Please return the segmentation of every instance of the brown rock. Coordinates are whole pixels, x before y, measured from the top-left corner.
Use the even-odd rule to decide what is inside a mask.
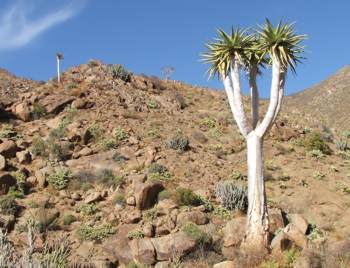
[[[171,267],[171,262],[169,261],[160,261],[162,262],[157,262],[154,267],[155,268],[171,268],[172,266]]]
[[[235,247],[239,245],[244,236],[245,232],[246,220],[243,216],[239,218],[235,218],[229,221],[223,229],[223,234],[224,239],[223,244],[224,247]]]
[[[153,265],[156,261],[155,250],[150,238],[145,238],[143,239],[134,239],[129,242],[129,246],[130,246],[133,258],[135,262],[144,264],[149,265]]]
[[[21,151],[16,153],[16,157],[19,163],[22,164],[28,164],[30,163],[32,159],[31,155],[29,151],[25,150],[26,151]]]
[[[5,194],[9,191],[9,188],[16,185],[17,183],[16,179],[9,173],[1,171],[0,172],[0,195]]]
[[[277,208],[274,209],[270,209],[269,212],[269,232],[273,234],[279,229],[285,228],[284,221],[281,210]]]
[[[214,265],[213,268],[234,268],[236,267],[233,261],[223,261],[225,262],[221,262]]]
[[[53,94],[45,97],[41,102],[42,105],[44,105],[48,114],[56,114],[64,110],[64,109],[68,104],[72,103],[75,99],[74,97],[62,95],[54,94]]]
[[[124,214],[123,221],[128,224],[135,223],[137,223],[142,219],[142,215],[140,211],[135,209],[131,211],[126,211]]]
[[[0,154],[0,171],[5,169],[6,167],[6,160],[4,156]]]
[[[291,223],[295,225],[301,232],[301,233],[306,234],[306,233],[308,229],[308,225],[309,225],[305,218],[302,215],[298,214],[288,214],[288,218],[290,222]]]
[[[106,248],[107,247],[111,247],[111,248],[114,252],[120,263],[127,264],[133,261],[133,258],[130,246],[129,245],[129,240],[128,236],[129,232],[135,230],[136,226],[137,225],[130,224],[126,224],[128,225],[122,225],[118,227],[118,231],[116,235],[105,241]]]
[[[308,242],[308,241],[305,235],[301,232],[297,226],[292,223],[291,223],[287,225],[284,230],[285,235],[299,247],[305,249],[303,248],[307,248]]]
[[[149,166],[154,160],[156,153],[156,149],[151,147],[148,147],[145,154],[145,166]]]
[[[158,183],[147,182],[145,183],[135,183],[134,187],[134,191],[136,200],[136,207],[142,210],[145,209],[148,209],[154,206],[154,205],[157,201],[158,195],[164,188],[162,184]]]
[[[72,107],[78,109],[84,109],[86,106],[87,102],[85,100],[81,99],[76,99],[76,100],[72,102]]]
[[[103,199],[100,193],[98,192],[93,192],[89,194],[88,195],[84,200],[84,203],[87,204],[88,204],[101,201]]]
[[[209,221],[209,219],[205,213],[198,211],[190,211],[188,212],[181,212],[177,217],[177,224],[180,225],[181,225],[187,222],[192,222],[198,225],[203,225],[208,223]]]
[[[0,154],[5,157],[7,158],[11,158],[16,156],[16,152],[18,151],[18,148],[15,142],[11,140],[5,140],[4,142],[0,144]]]
[[[131,196],[127,198],[126,201],[127,205],[131,206],[135,206],[136,204],[136,200],[134,196]]]
[[[170,234],[166,236],[154,238],[151,239],[152,242],[156,251],[157,260],[161,261],[176,258],[180,258],[184,256],[192,251],[196,248],[196,244],[195,240],[189,237],[182,232],[177,232],[179,233]]]
[[[145,237],[153,237],[154,235],[154,228],[153,224],[149,223],[146,223],[143,227],[142,229]]]
[[[283,231],[281,231],[272,239],[270,247],[271,247],[273,253],[281,253],[286,250],[290,248],[292,243],[291,242],[286,236]]]
[[[15,110],[14,112],[17,117],[23,121],[26,122],[30,120],[30,110],[28,105],[25,101],[24,103],[19,103],[21,104],[16,105]]]

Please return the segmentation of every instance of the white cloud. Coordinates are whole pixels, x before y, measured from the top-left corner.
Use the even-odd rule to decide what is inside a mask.
[[[28,13],[29,9],[25,7],[21,1],[17,1],[14,5],[10,6],[0,17],[0,50],[8,50],[22,47],[28,44],[37,37],[56,25],[62,23],[75,16],[81,9],[82,5],[79,6],[72,3],[70,5],[63,7],[37,18],[30,18]]]

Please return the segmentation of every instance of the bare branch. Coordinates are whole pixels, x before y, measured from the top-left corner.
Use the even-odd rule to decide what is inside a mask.
[[[249,82],[251,98],[251,108],[252,124],[252,128],[255,129],[257,125],[259,118],[259,94],[257,86],[256,79],[258,71],[257,65],[255,63],[251,68],[249,72]]]
[[[244,110],[240,81],[240,69],[239,64],[235,59],[231,67],[230,74],[233,90],[233,102],[234,108],[236,115],[234,115],[238,126],[243,136],[246,137],[250,131]]]
[[[273,120],[274,123],[279,113],[281,109],[282,101],[284,94],[285,87],[286,73],[287,71],[285,70],[280,72],[280,80],[279,95],[278,104],[276,109],[275,116]]]
[[[271,127],[276,116],[276,112],[278,104],[279,96],[280,83],[280,79],[281,65],[279,60],[275,57],[274,57],[272,61],[272,79],[271,83],[270,100],[269,106],[264,118],[261,124],[260,123],[256,129],[257,134],[261,137],[263,137]]]
[[[228,99],[231,110],[231,111],[239,129],[242,134],[242,135],[246,137],[249,131],[246,125],[244,125],[244,122],[237,111],[237,106],[235,102],[233,85],[229,75],[226,75],[223,79],[225,89]]]

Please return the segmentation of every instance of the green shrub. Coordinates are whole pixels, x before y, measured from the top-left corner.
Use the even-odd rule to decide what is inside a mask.
[[[45,116],[47,113],[46,109],[42,104],[38,102],[34,102],[32,108],[32,115],[34,119],[39,119]]]
[[[244,178],[241,172],[239,171],[233,171],[231,174],[231,179],[236,180],[242,180]]]
[[[16,136],[17,134],[12,124],[7,124],[3,123],[0,132],[0,138],[12,138]]]
[[[164,191],[159,192],[158,197],[158,201],[160,201],[166,199],[170,199],[172,195],[172,193],[171,192],[167,190],[162,190]]]
[[[192,223],[187,223],[182,227],[182,231],[188,236],[195,240],[197,244],[202,245],[209,244],[211,241],[211,239],[209,235],[208,235],[197,226],[196,224]]]
[[[63,219],[63,224],[67,226],[70,225],[77,220],[75,216],[71,214],[68,214],[64,216]]]
[[[313,157],[317,159],[319,159],[325,156],[321,150],[311,150],[310,152],[309,150],[309,154],[312,158]]]
[[[239,184],[234,183],[236,182],[229,181],[225,181],[223,182],[219,182],[217,186],[216,187],[216,196],[220,201],[222,206],[227,209],[232,210],[238,209],[244,211],[246,211],[248,204],[247,192],[245,188]]]
[[[114,203],[119,205],[124,206],[126,204],[126,200],[124,194],[120,193],[117,193],[114,197],[113,199]]]
[[[308,229],[308,233],[307,237],[311,240],[316,240],[314,239],[322,238],[324,235],[321,229],[319,228],[314,224],[310,224]]]
[[[67,187],[70,177],[71,177],[70,172],[69,170],[65,169],[60,169],[54,173],[49,175],[47,179],[48,183],[54,187],[55,189],[60,190],[64,189]]]
[[[129,136],[127,132],[122,128],[118,127],[113,130],[113,135],[115,139],[119,142],[120,142],[128,138]]]
[[[316,132],[312,132],[306,137],[304,141],[304,145],[308,151],[318,150],[327,155],[331,154],[331,150],[330,148],[323,139],[320,133]]]
[[[101,137],[103,133],[104,132],[102,128],[99,124],[95,123],[94,123],[88,127],[87,131],[89,136],[91,136],[91,138],[94,142],[101,138]]]
[[[135,231],[130,231],[127,236],[130,239],[139,239],[144,238],[144,232],[140,230],[133,230]]]
[[[190,148],[189,145],[189,140],[188,138],[183,136],[178,135],[169,140],[168,145],[168,147],[174,150],[178,150],[182,152],[186,151]]]
[[[208,128],[215,128],[216,126],[216,120],[213,118],[210,117],[206,117],[202,119],[200,123],[201,126],[204,126]]]
[[[149,137],[153,139],[157,139],[161,137],[161,136],[158,129],[157,128],[153,128],[149,130],[148,133],[147,133]]]
[[[114,65],[110,65],[110,72],[111,74],[113,79],[119,79],[125,82],[130,82],[131,80],[131,76],[132,74],[121,65],[120,64],[116,64]]]
[[[82,204],[79,208],[78,210],[84,215],[89,216],[93,215],[98,211],[98,207],[97,204],[93,203],[89,204]]]
[[[150,100],[148,103],[148,107],[152,109],[157,109],[159,107],[157,102],[154,100]]]
[[[153,163],[149,166],[148,171],[148,179],[153,180],[151,181],[168,180],[170,179],[172,175],[171,174],[166,167],[160,164],[156,163]]]
[[[12,196],[5,195],[5,196],[0,197],[0,210],[1,214],[14,215],[17,213],[18,209],[18,207],[17,202],[16,202],[14,197]]]
[[[118,146],[118,144],[116,140],[111,138],[106,138],[108,139],[105,139],[101,141],[101,145],[103,150],[106,151],[113,149],[116,149]]]
[[[44,140],[40,137],[37,137],[33,139],[31,150],[31,153],[35,156],[39,155],[43,157],[47,157],[48,155],[47,150],[47,146]]]
[[[69,240],[67,239],[63,239],[59,241],[55,241],[52,245],[52,243],[45,242],[43,250],[41,253],[39,257],[40,261],[40,267],[58,267],[56,268],[64,267],[68,267],[69,263],[68,259],[71,253],[70,250],[69,244]]]
[[[114,228],[110,224],[106,223],[108,224],[103,224],[99,226],[93,225],[94,226],[87,225],[85,224],[80,227],[77,232],[78,235],[81,240],[89,241],[93,241],[100,242],[107,237],[115,232]]]
[[[215,206],[213,210],[213,214],[223,220],[230,220],[232,217],[232,215],[228,209],[227,211],[227,209],[220,206]]]
[[[197,206],[201,204],[201,200],[198,195],[195,194],[191,189],[179,187],[179,188],[176,189],[173,197],[177,204],[181,206]]]

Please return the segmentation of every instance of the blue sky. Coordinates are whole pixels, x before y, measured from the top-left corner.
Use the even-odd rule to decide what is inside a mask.
[[[99,59],[107,63],[120,63],[135,73],[141,73],[160,76],[162,66],[173,66],[176,70],[172,77],[188,83],[220,89],[222,85],[217,79],[209,80],[205,77],[206,66],[200,62],[200,55],[205,49],[203,44],[216,36],[215,29],[220,28],[227,30],[232,26],[248,27],[263,23],[266,17],[275,23],[282,19],[288,22],[296,22],[297,33],[306,33],[310,37],[305,43],[307,61],[297,69],[297,76],[290,75],[287,82],[287,94],[299,91],[321,81],[342,67],[350,63],[348,48],[350,40],[349,30],[350,26],[349,18],[350,0],[321,1],[317,0],[296,0],[292,1],[274,0],[254,0],[248,1],[220,0],[216,1],[208,0],[130,0],[126,1],[104,0],[0,0],[0,66],[18,75],[39,80],[46,80],[55,75],[55,53],[60,50],[65,56],[62,66],[62,70],[86,62],[90,59]],[[269,90],[269,73],[259,80],[262,96],[267,97]]]

